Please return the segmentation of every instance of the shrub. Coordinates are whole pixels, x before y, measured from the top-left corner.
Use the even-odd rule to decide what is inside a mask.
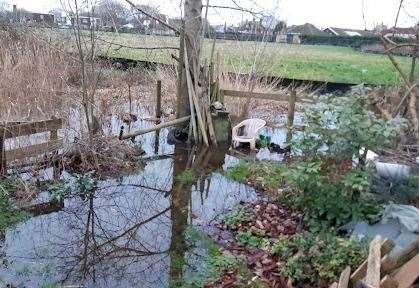
[[[28,217],[27,213],[17,208],[11,201],[11,197],[15,192],[14,188],[7,179],[0,182],[0,236],[7,228],[15,226],[18,222],[22,221]]]
[[[378,36],[365,36],[367,37],[361,36],[342,36],[324,35],[326,36],[318,35],[306,35],[302,37],[302,44],[311,45],[325,45],[342,46],[346,47],[359,48],[363,45],[368,44],[379,44],[382,42]],[[406,39],[401,38],[397,38],[397,42],[405,43]]]
[[[296,137],[293,142],[293,146],[307,156],[317,156],[321,155],[341,159],[352,160],[354,155],[358,155],[361,148],[366,147],[367,149],[376,151],[392,145],[402,129],[405,127],[405,122],[398,119],[391,120],[387,120],[380,117],[368,110],[368,101],[366,93],[362,87],[359,87],[344,97],[336,97],[331,95],[321,96],[315,99],[316,104],[305,111],[305,117],[308,125],[301,137]],[[358,163],[365,163],[365,156],[364,154]]]
[[[380,214],[382,208],[375,200],[368,196],[369,191],[372,184],[372,178],[369,172],[358,169],[352,170],[342,175],[335,175],[336,171],[336,167],[330,166],[323,166],[323,162],[319,160],[308,162],[298,162],[293,165],[286,174],[287,178],[294,189],[292,191],[282,195],[284,201],[297,208],[303,209],[305,213],[305,219],[312,229],[319,230],[327,229],[329,227],[340,226],[354,220],[367,220],[371,222],[375,221]]]
[[[367,245],[352,239],[346,239],[338,237],[336,235],[329,233],[318,235],[310,233],[303,234],[298,234],[291,238],[281,238],[271,246],[270,251],[280,257],[280,272],[283,276],[292,278],[298,283],[308,282],[314,284],[323,281],[331,282],[337,280],[341,272],[346,266],[357,267],[367,258]]]

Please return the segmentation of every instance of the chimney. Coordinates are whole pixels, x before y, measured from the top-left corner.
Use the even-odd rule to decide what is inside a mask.
[[[18,14],[17,10],[17,6],[18,5],[14,4],[12,10],[13,8],[12,12],[13,10],[12,15],[12,22],[18,22],[18,17],[17,13]]]

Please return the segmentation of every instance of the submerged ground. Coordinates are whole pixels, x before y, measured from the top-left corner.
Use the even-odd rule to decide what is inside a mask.
[[[152,133],[137,139],[147,153],[144,168],[126,175],[116,176],[107,180],[99,181],[96,189],[88,196],[74,194],[65,200],[64,205],[55,209],[41,210],[27,220],[22,222],[12,229],[8,229],[0,241],[0,285],[11,284],[26,287],[49,287],[48,284],[61,283],[91,287],[166,287],[183,277],[186,272],[193,269],[186,264],[192,255],[203,253],[199,250],[189,248],[186,239],[189,226],[210,233],[210,224],[220,216],[241,203],[255,201],[260,197],[253,188],[228,180],[223,174],[223,170],[240,162],[225,148],[220,148],[216,151],[201,149],[188,149],[182,146],[171,146],[166,143],[167,130],[163,130],[159,135]],[[65,172],[62,176],[75,192],[81,188],[73,176]],[[266,158],[280,159],[279,155],[272,155],[264,148],[256,156],[261,159]],[[47,193],[42,193],[33,202],[42,202],[49,198]],[[283,141],[283,133],[275,133],[274,141]],[[151,123],[142,122],[131,129],[150,126]],[[192,179],[185,179],[185,171],[194,171]],[[52,171],[47,170],[44,176],[48,178]]]

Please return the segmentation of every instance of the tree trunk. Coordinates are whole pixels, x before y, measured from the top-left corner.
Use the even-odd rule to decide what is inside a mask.
[[[189,67],[199,67],[199,62],[201,39],[200,35],[202,24],[202,0],[185,0],[184,9],[184,26],[181,33],[180,42],[181,54],[179,58],[179,68],[177,96],[177,114],[178,118],[190,115],[187,81],[185,71],[185,66],[183,63],[183,35],[186,42],[186,49],[189,60]]]

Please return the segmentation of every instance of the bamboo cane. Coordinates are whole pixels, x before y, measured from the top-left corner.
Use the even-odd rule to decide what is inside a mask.
[[[187,51],[185,48],[185,53],[184,55],[185,59],[185,63],[187,82],[190,94],[191,97],[192,95],[193,102],[195,105],[197,121],[202,133],[204,144],[207,146],[209,146],[208,138],[206,132],[205,128],[203,124],[202,115],[200,110],[198,101],[195,94],[191,77]]]

